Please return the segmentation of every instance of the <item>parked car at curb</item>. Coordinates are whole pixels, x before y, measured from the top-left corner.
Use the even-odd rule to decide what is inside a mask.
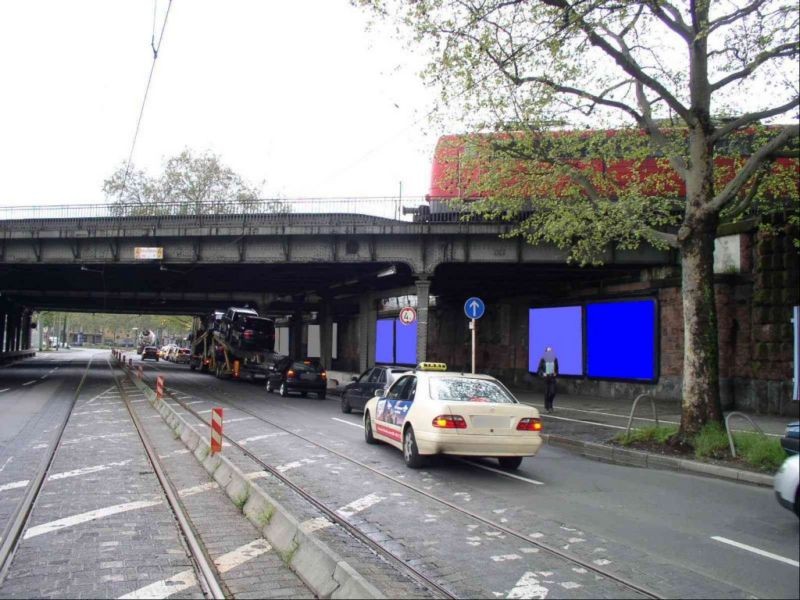
[[[318,399],[325,399],[327,387],[327,374],[325,370],[318,362],[310,360],[297,361],[288,357],[282,357],[267,368],[266,385],[266,391],[270,393],[276,391],[283,397],[287,397],[291,393],[300,393],[304,398],[309,393],[314,393]]]
[[[159,360],[159,351],[156,347],[152,346],[147,346],[143,348],[141,360],[152,359],[158,362]]]
[[[780,439],[781,445],[788,454],[798,454],[800,451],[800,421],[796,421],[792,423],[789,423],[786,427],[784,436]]]
[[[367,401],[375,395],[377,389],[387,389],[403,374],[411,371],[411,367],[401,367],[377,365],[363,372],[359,377],[354,376],[349,384],[344,387],[341,394],[341,412],[346,413],[351,413],[353,409],[362,412]]]
[[[777,501],[782,506],[792,511],[800,518],[800,454],[794,454],[786,459],[774,477],[774,481],[773,485]]]

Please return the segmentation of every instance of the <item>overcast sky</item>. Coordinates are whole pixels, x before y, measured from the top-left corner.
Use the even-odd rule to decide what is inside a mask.
[[[186,148],[217,153],[225,163],[254,184],[262,184],[265,197],[395,196],[402,180],[404,196],[424,195],[428,189],[432,151],[440,131],[431,130],[425,114],[431,109],[434,92],[425,89],[416,74],[423,62],[381,31],[366,32],[367,15],[344,0],[173,0],[134,156],[134,165],[155,175],[166,159]],[[103,202],[102,182],[127,160],[152,59],[151,40],[154,5],[153,0],[0,1],[0,206]],[[162,23],[168,0],[157,0],[157,27]]]

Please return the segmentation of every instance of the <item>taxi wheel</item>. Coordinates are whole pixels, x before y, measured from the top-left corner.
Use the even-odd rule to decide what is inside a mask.
[[[349,402],[346,397],[346,396],[343,395],[341,401],[341,412],[346,414],[350,414],[352,412],[352,408],[349,403]]]
[[[424,466],[424,457],[419,454],[418,449],[412,427],[408,427],[403,437],[403,450],[404,460],[407,467],[415,469]]]
[[[511,471],[519,468],[523,460],[523,457],[502,457],[498,458],[499,464],[502,469]]]
[[[305,398],[309,395],[308,394],[307,392],[301,392],[301,397]]]
[[[324,391],[322,392],[317,393],[317,399],[320,400],[325,400],[326,398],[326,392]]]
[[[279,395],[282,397],[288,397],[288,389],[284,381],[280,386],[279,391]]]
[[[377,444],[377,440],[374,438],[372,430],[371,421],[369,413],[365,413],[364,426],[365,440],[367,444]]]

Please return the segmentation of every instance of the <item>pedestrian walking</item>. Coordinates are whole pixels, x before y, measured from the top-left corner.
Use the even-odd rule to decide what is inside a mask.
[[[553,403],[556,393],[556,379],[558,375],[558,360],[552,347],[548,346],[540,359],[537,372],[539,376],[544,378],[545,384],[545,410],[549,413],[553,413]]]

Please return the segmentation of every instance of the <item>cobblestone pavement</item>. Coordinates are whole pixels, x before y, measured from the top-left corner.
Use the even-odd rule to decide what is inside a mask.
[[[666,472],[653,472],[596,463],[547,447],[513,479],[486,469],[497,467],[493,461],[462,462],[447,458],[437,459],[424,471],[406,470],[399,452],[386,446],[368,447],[363,443],[359,416],[338,414],[337,403],[266,395],[261,387],[216,379],[163,366],[170,386],[194,398],[192,408],[207,414],[215,399],[237,404],[391,475],[554,547],[574,554],[583,561],[632,580],[669,597],[747,597],[771,588],[773,596],[796,597],[796,569],[729,554],[697,526],[700,516],[717,515],[710,527],[723,526],[739,536],[750,536],[762,529],[769,538],[781,539],[780,529],[793,515],[783,514],[767,491]],[[548,597],[601,597],[630,595],[630,591],[600,576],[480,524],[400,486],[237,411],[226,406],[224,430],[297,482],[320,496],[329,506],[360,505],[348,519],[461,596],[515,597],[520,591],[547,588]],[[739,506],[756,500],[777,517],[775,524],[764,518],[743,523],[734,516],[722,519],[714,505],[734,501],[735,514],[753,514]],[[654,510],[664,495],[680,499],[680,506]],[[792,557],[790,541],[783,543],[782,553]],[[582,480],[568,474],[573,471],[584,474]]]
[[[129,416],[121,401],[103,356],[102,362],[93,365],[88,386],[83,388],[68,422],[60,445],[46,480],[36,501],[25,533],[0,591],[0,596],[11,598],[82,598],[119,597],[153,581],[164,579],[179,571],[191,569],[192,565],[180,540],[175,519],[169,509]],[[201,597],[198,586],[193,586],[180,597]]]
[[[124,387],[131,396],[136,396],[133,405],[151,441],[156,448],[168,476],[178,489],[181,500],[201,540],[220,571],[224,589],[235,598],[310,598],[314,596],[291,570],[287,567],[255,528],[221,490],[183,444],[163,422],[160,416],[129,382],[125,380]]]

